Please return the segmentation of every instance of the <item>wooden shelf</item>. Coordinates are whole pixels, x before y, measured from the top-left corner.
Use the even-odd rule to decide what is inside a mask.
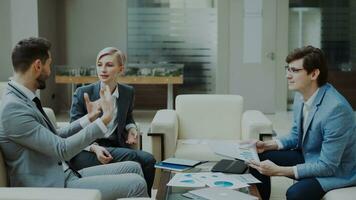
[[[145,76],[122,76],[117,78],[117,81],[121,83],[128,84],[183,84],[183,76],[171,77],[165,77]],[[55,81],[56,83],[67,84],[86,84],[95,82],[99,80],[98,77],[88,76],[60,76],[56,75],[55,77]]]

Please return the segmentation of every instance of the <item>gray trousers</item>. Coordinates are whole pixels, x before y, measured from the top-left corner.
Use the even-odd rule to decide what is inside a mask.
[[[148,195],[151,196],[151,190],[153,185],[155,174],[155,170],[154,166],[156,161],[152,154],[144,151],[136,150],[127,148],[115,147],[104,147],[109,151],[113,158],[111,161],[111,163],[127,161],[133,161],[138,162],[141,166],[144,176],[147,185]],[[80,170],[84,168],[90,167],[98,165],[102,165],[97,158],[95,153],[86,151],[82,151],[70,160],[71,164],[75,169]]]
[[[100,190],[103,200],[115,200],[119,198],[134,197],[148,197],[146,184],[141,167],[137,162],[129,161],[124,162],[107,164],[82,169],[78,172],[82,175],[82,178],[78,178],[71,170],[67,170],[66,173],[65,187],[70,188],[75,188],[96,189]]]

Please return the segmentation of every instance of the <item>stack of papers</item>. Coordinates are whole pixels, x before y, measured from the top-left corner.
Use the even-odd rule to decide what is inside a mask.
[[[172,164],[181,165],[193,167],[201,163],[201,161],[193,160],[186,159],[174,158],[168,158],[168,159],[161,161],[164,163]]]
[[[184,171],[189,169],[201,163],[201,161],[192,160],[186,159],[173,158],[169,158],[161,162],[155,164],[155,167],[158,168],[170,170],[177,171]]]
[[[172,164],[161,162],[155,164],[155,168],[166,169],[166,170],[179,171],[179,172],[187,170],[193,168],[189,166],[188,166],[173,164]]]

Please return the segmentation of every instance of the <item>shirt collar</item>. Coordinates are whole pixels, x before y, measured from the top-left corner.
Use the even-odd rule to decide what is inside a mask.
[[[117,85],[113,93],[112,92],[112,96],[116,98],[117,100],[119,97],[118,85]],[[102,82],[100,82],[100,89],[102,86]]]
[[[304,101],[304,105],[308,108],[310,108],[313,103],[315,98],[316,98],[316,97],[318,93],[319,89],[319,87],[307,101]]]
[[[30,90],[23,85],[19,83],[14,80],[12,80],[11,83],[22,92],[23,92],[26,97],[32,101],[36,96],[35,93]]]

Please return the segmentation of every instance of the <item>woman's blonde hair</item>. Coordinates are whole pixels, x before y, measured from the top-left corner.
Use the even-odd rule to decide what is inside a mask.
[[[126,62],[126,55],[120,50],[114,47],[107,47],[103,49],[98,53],[96,61],[97,62],[103,57],[107,55],[113,55],[115,56],[117,61],[120,67],[121,66],[125,66]]]

